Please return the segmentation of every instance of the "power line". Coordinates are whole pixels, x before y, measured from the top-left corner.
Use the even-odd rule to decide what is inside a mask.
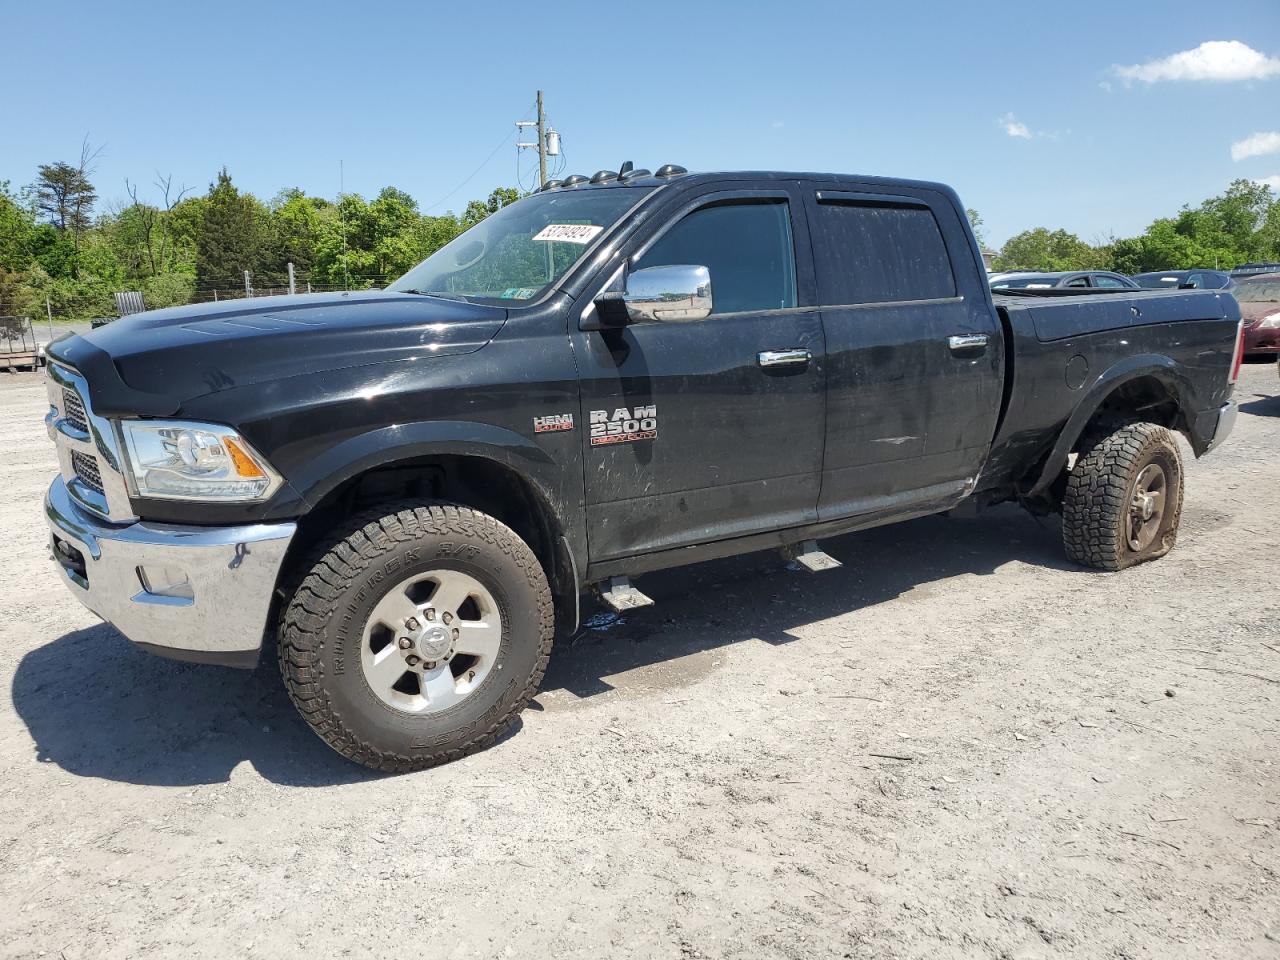
[[[422,208],[424,213],[439,206],[456,194],[481,172],[497,154],[513,137],[512,133],[508,131],[481,164],[465,179],[451,191],[432,204]]]

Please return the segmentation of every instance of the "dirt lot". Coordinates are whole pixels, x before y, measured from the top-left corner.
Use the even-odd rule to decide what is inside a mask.
[[[1280,719],[1280,382],[1272,365],[1246,367],[1237,433],[1221,451],[1190,467],[1182,540],[1168,559],[1118,575],[1082,571],[1063,561],[1057,525],[1004,507],[976,520],[933,518],[829,542],[844,568],[817,576],[788,571],[766,554],[645,578],[657,607],[561,641],[542,690],[517,729],[486,753],[424,774],[381,778],[344,763],[296,718],[271,667],[252,673],[175,664],[140,653],[69,598],[48,559],[39,498],[54,468],[38,378],[0,374],[0,520],[8,541],[0,566],[0,957],[461,956],[534,957],[1280,957],[1280,779],[1275,748]]]

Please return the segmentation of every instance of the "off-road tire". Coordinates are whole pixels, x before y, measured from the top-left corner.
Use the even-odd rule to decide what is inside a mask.
[[[1074,466],[1069,473],[1063,503],[1063,539],[1067,556],[1082,565],[1113,571],[1165,556],[1175,544],[1183,501],[1183,462],[1173,434],[1167,428],[1142,421],[1121,426],[1108,433],[1100,431],[1087,437]],[[1134,551],[1126,538],[1126,517],[1130,508],[1137,479],[1146,466],[1159,463],[1167,479],[1163,512],[1155,537],[1145,549]]]
[[[280,617],[278,636],[279,663],[288,693],[301,715],[324,741],[349,760],[383,772],[410,772],[450,761],[489,746],[535,694],[546,667],[554,635],[553,601],[544,571],[528,545],[507,526],[487,515],[467,508],[444,504],[400,503],[385,505],[354,518],[334,538],[318,545],[299,565],[298,582]],[[503,630],[498,663],[476,691],[452,709],[419,717],[388,707],[370,690],[359,660],[367,614],[388,589],[417,570],[458,569],[482,581],[501,607]]]

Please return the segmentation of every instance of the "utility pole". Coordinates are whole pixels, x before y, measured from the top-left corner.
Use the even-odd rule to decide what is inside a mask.
[[[546,183],[547,176],[546,171],[546,149],[545,118],[543,100],[543,92],[538,89],[536,98],[537,110],[537,135],[539,162],[539,187]]]
[[[288,291],[291,296],[297,293],[296,289],[295,268],[293,262],[287,262],[288,282]]]
[[[250,271],[246,269],[244,272],[244,281],[245,297],[253,297],[253,291],[251,281],[251,275]]]
[[[518,139],[516,145],[518,149],[530,149],[536,147],[538,151],[539,163],[538,188],[547,182],[547,158],[560,155],[560,138],[558,133],[547,125],[542,91],[538,89],[536,97],[536,121],[518,120],[515,125],[522,134],[525,128],[532,127],[536,128],[537,142],[522,141]]]

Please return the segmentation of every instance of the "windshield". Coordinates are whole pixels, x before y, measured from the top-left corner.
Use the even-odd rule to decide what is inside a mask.
[[[602,189],[539,193],[500,209],[435,252],[389,286],[388,290],[511,303],[528,302],[538,298],[589,249],[594,241],[653,188],[611,187]]]
[[[1243,302],[1259,302],[1280,301],[1280,280],[1261,282],[1248,282],[1242,283],[1236,288],[1235,295],[1237,300]]]
[[[1184,280],[1185,275],[1173,274],[1150,273],[1135,276],[1131,278],[1143,288],[1159,288],[1179,286]]]

